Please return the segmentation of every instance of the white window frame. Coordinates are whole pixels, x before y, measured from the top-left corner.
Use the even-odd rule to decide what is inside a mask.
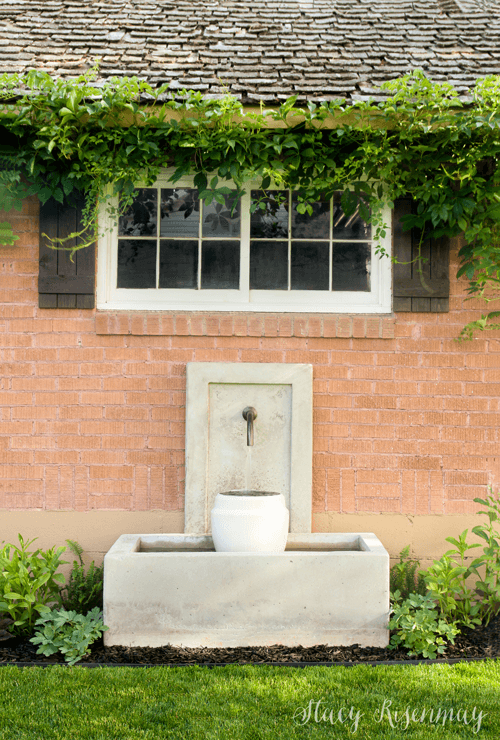
[[[132,289],[116,287],[118,244],[118,231],[115,219],[110,217],[105,203],[101,206],[99,216],[98,268],[97,279],[97,308],[113,310],[168,310],[175,311],[244,312],[301,313],[390,313],[392,309],[391,283],[392,273],[391,259],[375,255],[375,244],[372,240],[371,269],[371,292],[342,291],[286,290],[249,290],[250,264],[250,190],[260,188],[260,183],[247,183],[241,202],[240,290],[222,289]],[[193,177],[185,177],[173,184],[170,179],[173,170],[163,170],[153,187],[176,188],[194,188]],[[390,209],[382,214],[387,225],[385,237],[380,245],[390,256],[392,242]],[[116,206],[118,202],[116,198],[110,202]],[[138,183],[137,188],[148,186]],[[231,188],[231,183],[223,183]]]

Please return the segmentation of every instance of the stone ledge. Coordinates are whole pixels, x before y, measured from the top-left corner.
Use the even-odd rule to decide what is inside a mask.
[[[318,337],[332,338],[336,337],[375,338],[390,339],[394,338],[395,317],[391,315],[299,314],[260,314],[177,312],[146,313],[125,311],[121,312],[111,312],[103,311],[96,314],[95,327],[97,335],[207,336]]]

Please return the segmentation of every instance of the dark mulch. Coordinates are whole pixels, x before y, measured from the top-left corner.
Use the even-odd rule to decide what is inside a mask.
[[[92,646],[91,653],[80,662],[85,663],[118,665],[123,664],[145,665],[158,664],[265,664],[330,663],[395,662],[416,660],[403,649],[391,650],[385,648],[362,648],[355,645],[344,647],[330,647],[322,645],[307,648],[276,645],[268,647],[210,648],[185,648],[169,645],[158,648],[134,648],[119,646],[105,648],[101,640]],[[455,645],[448,645],[445,653],[438,657],[450,660],[495,658],[500,657],[500,614],[486,627],[479,627],[474,630],[466,630],[456,638]],[[37,646],[32,645],[28,639],[12,638],[0,643],[0,664],[30,663],[34,662],[46,664],[64,663],[63,655],[58,655],[47,658],[36,654]]]

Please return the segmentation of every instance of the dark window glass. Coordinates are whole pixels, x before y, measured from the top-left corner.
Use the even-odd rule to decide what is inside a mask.
[[[181,237],[185,236],[198,237],[199,231],[199,222],[200,204],[197,190],[190,188],[184,189],[179,188],[175,189],[161,189],[160,218],[160,236],[164,236]]]
[[[329,290],[329,246],[328,242],[292,242],[291,249],[291,286],[292,290]]]
[[[197,288],[198,259],[198,241],[181,239],[173,240],[168,240],[162,239],[160,242],[160,265],[159,288]]]
[[[343,243],[333,243],[332,260],[332,290],[337,291],[361,291],[365,292],[370,291],[370,270],[371,248],[370,243],[355,243],[351,242]]]
[[[240,236],[240,200],[235,198],[234,194],[223,195],[224,205],[213,200],[211,204],[203,206],[203,225],[202,232],[204,237],[229,237]],[[231,192],[236,194],[236,191]]]
[[[328,239],[330,226],[330,200],[320,200],[311,204],[313,212],[311,216],[307,212],[303,214],[297,212],[298,198],[298,194],[294,192],[292,195],[292,238],[317,239]]]
[[[288,242],[284,241],[262,241],[252,241],[250,245],[250,289],[271,290],[273,289],[284,290],[288,289]]]
[[[123,215],[119,216],[118,232],[120,236],[156,236],[157,232],[157,190],[152,188],[141,188],[134,191],[134,198],[133,202]]]
[[[277,191],[269,190],[265,191],[253,190],[251,192],[252,204],[258,203],[258,207],[251,215],[251,229],[250,236],[254,238],[287,238],[289,232],[288,223],[289,219],[288,208],[288,191]]]
[[[219,242],[215,241],[204,241],[202,244],[202,256],[201,285],[202,289],[239,289],[240,247],[239,241],[224,240]]]
[[[117,288],[156,288],[156,240],[139,240],[119,239],[118,244],[118,265]]]
[[[351,216],[345,215],[341,205],[341,193],[335,193],[333,204],[333,229],[332,234],[334,239],[371,239],[371,225],[365,222],[361,217],[359,213],[359,204]]]

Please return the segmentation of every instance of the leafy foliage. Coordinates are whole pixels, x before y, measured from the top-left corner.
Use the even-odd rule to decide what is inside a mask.
[[[487,522],[473,527],[472,532],[486,543],[467,543],[468,530],[464,530],[457,538],[449,537],[445,540],[454,546],[415,579],[417,561],[408,560],[409,548],[404,548],[400,555],[400,562],[391,568],[390,581],[394,617],[390,620],[389,628],[396,631],[391,639],[391,647],[402,645],[412,650],[412,654],[421,654],[427,657],[435,657],[430,646],[434,639],[440,653],[444,651],[443,636],[450,640],[464,627],[472,629],[483,622],[488,624],[491,618],[500,611],[500,533],[495,526],[500,520],[500,493],[494,493],[490,486],[486,499],[477,498],[473,500],[487,508],[478,513],[487,517]],[[482,554],[475,558],[469,556],[469,551],[482,547]],[[397,589],[399,583],[404,590]]]
[[[449,550],[426,571],[424,575],[428,592],[436,601],[443,616],[448,619],[452,619],[465,626],[472,627],[483,622],[487,624],[500,608],[500,534],[494,525],[500,519],[500,496],[490,488],[486,499],[477,498],[473,500],[487,508],[479,514],[487,516],[489,522],[474,526],[471,531],[487,543],[483,546],[479,543],[467,544],[468,529],[463,531],[458,538],[445,538],[455,547]],[[468,551],[482,547],[482,554],[472,560],[467,555]]]
[[[60,585],[64,580],[63,575],[56,572],[65,561],[60,558],[66,547],[51,548],[45,552],[39,549],[32,553],[27,550],[35,540],[25,542],[20,534],[18,536],[20,545],[6,544],[0,551],[0,614],[15,621],[7,628],[15,634],[22,635],[31,633],[36,619],[40,615],[51,610],[48,605],[57,601]]]
[[[11,225],[7,222],[0,222],[0,244],[4,245],[11,246],[20,238],[13,233]]]
[[[79,562],[74,559],[68,582],[60,592],[61,605],[67,610],[74,610],[83,615],[96,608],[102,609],[103,603],[103,587],[104,565],[98,566],[92,561],[86,573],[82,557],[83,549],[77,542],[67,539],[66,541],[69,547],[78,558]]]
[[[482,615],[483,620],[488,624],[490,620],[500,609],[500,533],[495,527],[495,523],[500,522],[500,493],[494,493],[490,486],[486,499],[477,498],[473,501],[486,507],[486,511],[479,511],[480,514],[487,516],[489,522],[473,527],[472,531],[486,543],[483,547],[483,554],[474,564],[477,579],[475,585],[481,601]]]
[[[67,611],[63,609],[55,610],[42,614],[36,622],[37,631],[30,641],[34,644],[40,646],[36,652],[47,657],[61,651],[69,665],[73,665],[85,655],[90,653],[89,646],[108,629],[102,622],[102,612],[96,607],[85,616],[74,611]]]
[[[228,180],[232,180],[240,193],[250,180],[260,181],[263,192],[272,183],[299,190],[298,212],[310,212],[314,201],[343,190],[342,205],[348,215],[358,207],[363,218],[372,222],[376,241],[385,230],[381,208],[408,192],[419,202],[418,212],[405,218],[405,228],[418,227],[433,237],[466,235],[457,276],[468,280],[470,295],[496,300],[500,289],[500,77],[487,76],[475,83],[472,105],[464,104],[450,84],[430,82],[420,70],[383,85],[387,101],[346,103],[344,99],[299,107],[292,96],[277,109],[247,113],[236,98],[206,99],[198,92],[169,92],[167,84],[156,89],[135,78],[114,78],[96,86],[97,68],[73,80],[52,79],[45,71],[0,75],[0,98],[12,101],[13,91],[21,91],[20,98],[0,111],[0,123],[5,134],[0,156],[8,171],[0,173],[0,203],[9,201],[14,207],[27,195],[36,193],[43,203],[52,196],[60,202],[76,189],[88,193],[84,223],[90,230],[80,249],[97,237],[97,202],[109,203],[110,196],[123,193],[121,209],[128,207],[136,182],[152,185],[161,168],[172,167],[172,183],[192,173],[201,198],[224,206]],[[490,326],[498,312],[492,311],[464,329],[463,336]],[[54,248],[65,248],[64,242],[55,240]]]
[[[390,570],[390,593],[398,591],[402,599],[406,599],[413,593],[424,595],[427,589],[425,583],[423,573],[417,572],[420,562],[409,557],[409,546],[407,546],[400,552],[399,559],[399,563],[394,564]]]
[[[7,211],[14,209],[20,211],[22,207],[22,198],[27,191],[22,181],[20,172],[0,169],[0,210]],[[1,167],[1,159],[0,164]]]
[[[441,614],[445,619],[452,620],[466,627],[472,628],[476,625],[481,623],[481,606],[476,597],[474,589],[468,586],[467,579],[473,571],[472,566],[467,567],[462,559],[457,563],[450,555],[450,551],[434,562],[425,575],[425,580],[428,590],[428,594],[434,599],[438,606]],[[460,537],[467,535],[466,530]],[[462,547],[466,543],[461,540]]]
[[[454,644],[454,638],[460,631],[454,622],[449,623],[441,617],[433,599],[430,595],[414,594],[402,601],[398,591],[394,595],[393,615],[388,627],[395,632],[391,637],[390,647],[396,648],[400,645],[409,650],[409,655],[421,655],[425,658],[436,658],[438,654],[442,654],[446,648],[446,640]]]

